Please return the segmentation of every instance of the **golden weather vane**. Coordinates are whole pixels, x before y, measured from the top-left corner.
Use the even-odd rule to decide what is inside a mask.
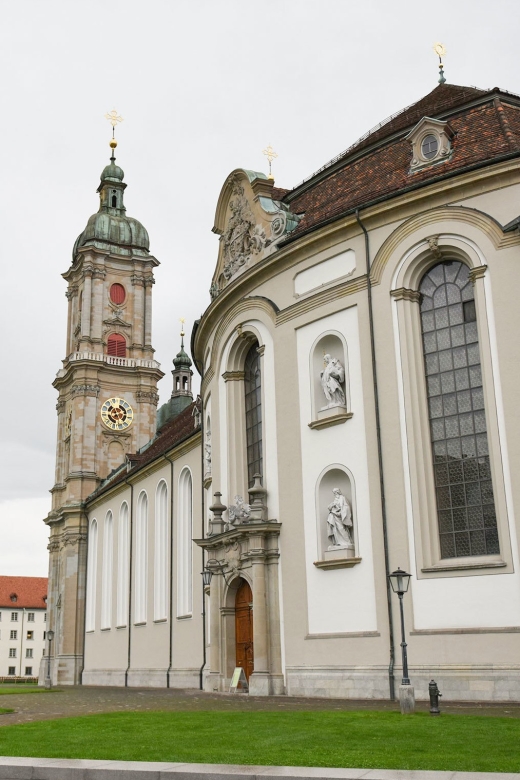
[[[267,147],[261,152],[266,156],[269,163],[269,174],[268,179],[274,179],[271,169],[273,160],[279,156],[273,149],[271,144],[269,143]]]
[[[438,55],[439,59],[439,79],[438,84],[445,84],[446,80],[444,75],[442,58],[446,55],[447,51],[445,46],[442,43],[436,42],[433,47],[434,52]]]

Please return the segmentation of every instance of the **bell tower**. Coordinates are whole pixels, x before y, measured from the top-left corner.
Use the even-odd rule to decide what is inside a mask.
[[[124,172],[115,162],[116,139],[112,138],[110,163],[102,171],[98,190],[100,202],[98,211],[92,215],[74,245],[71,265],[63,276],[67,283],[68,314],[65,359],[53,383],[58,392],[57,411],[58,415],[55,483],[52,489],[52,509],[45,521],[50,528],[49,609],[48,629],[54,631],[51,653],[52,677],[56,684],[76,684],[80,682],[83,662],[87,536],[87,519],[82,507],[85,500],[112,471],[123,464],[127,453],[136,451],[153,437],[156,428],[157,382],[163,375],[154,357],[151,334],[153,270],[159,263],[149,251],[149,235],[140,222],[126,215]]]

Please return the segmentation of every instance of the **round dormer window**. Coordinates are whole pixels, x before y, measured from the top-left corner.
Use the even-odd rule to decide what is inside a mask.
[[[424,158],[429,160],[433,158],[437,155],[439,147],[439,143],[437,138],[434,134],[429,134],[422,140],[421,147],[421,152]]]

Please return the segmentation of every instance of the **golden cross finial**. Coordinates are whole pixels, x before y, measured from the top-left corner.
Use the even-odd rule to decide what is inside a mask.
[[[112,137],[110,144],[110,148],[111,147],[113,151],[117,145],[115,138],[115,126],[119,123],[123,121],[123,117],[119,116],[117,110],[114,109],[106,114],[105,113],[105,118],[109,121],[113,128]]]
[[[181,324],[181,336],[182,338],[185,334],[184,328],[185,318],[183,317],[182,316],[179,320]]]
[[[266,156],[269,163],[269,179],[273,179],[271,170],[272,162],[278,155],[273,149],[270,142],[267,147],[261,152]]]
[[[445,56],[447,51],[445,46],[442,43],[436,42],[433,47],[434,52],[438,55],[439,59],[439,84],[443,84],[446,80],[444,76],[442,57]]]

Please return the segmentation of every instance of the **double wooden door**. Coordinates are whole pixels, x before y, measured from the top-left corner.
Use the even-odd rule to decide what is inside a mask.
[[[236,660],[236,666],[244,669],[247,681],[254,669],[253,634],[252,599],[252,592],[248,582],[243,579],[236,593],[235,604]]]

